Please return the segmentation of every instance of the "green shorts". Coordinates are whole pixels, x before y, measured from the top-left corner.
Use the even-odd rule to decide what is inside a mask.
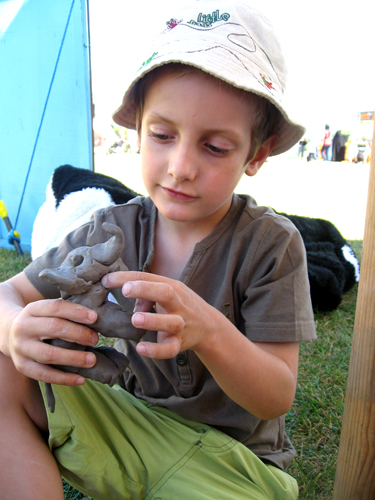
[[[50,434],[49,441],[50,447],[58,463],[62,476],[76,489],[97,500],[151,499],[206,500],[210,499],[231,500],[250,500],[254,499],[293,500],[298,498],[298,487],[296,481],[286,473],[270,465],[266,465],[241,443],[212,427],[184,419],[168,409],[152,405],[134,397],[118,386],[112,387],[88,380],[83,386],[77,387],[53,386],[56,402],[55,414],[48,413]],[[45,384],[41,384],[43,394]]]

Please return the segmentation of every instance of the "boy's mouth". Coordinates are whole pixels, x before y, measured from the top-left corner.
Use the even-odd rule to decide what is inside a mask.
[[[164,187],[163,186],[163,190],[168,196],[177,200],[186,201],[192,201],[197,199],[197,197],[178,191]]]

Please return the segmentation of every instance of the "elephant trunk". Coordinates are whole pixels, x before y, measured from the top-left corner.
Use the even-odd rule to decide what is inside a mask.
[[[121,229],[117,226],[108,222],[104,222],[102,226],[105,231],[109,234],[112,235],[110,239],[104,243],[98,244],[91,248],[91,254],[92,258],[104,265],[108,266],[114,263],[121,255],[125,242],[123,233]]]

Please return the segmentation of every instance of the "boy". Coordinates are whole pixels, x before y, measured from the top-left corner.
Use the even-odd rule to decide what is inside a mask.
[[[32,263],[25,271],[1,285],[1,414],[0,476],[3,498],[63,498],[60,473],[75,487],[96,499],[144,498],[297,499],[297,483],[284,471],[295,453],[284,431],[284,416],[292,404],[296,387],[299,341],[315,338],[303,243],[293,224],[266,208],[257,206],[252,198],[232,194],[242,174],[255,175],[269,155],[283,152],[298,141],[305,130],[290,120],[280,101],[285,73],[282,56],[269,23],[261,14],[242,4],[201,1],[171,19],[153,47],[153,53],[130,84],[115,118],[118,123],[138,130],[143,179],[150,198],[138,198],[122,206],[110,207],[93,215],[92,221],[69,235],[62,244]],[[94,244],[107,239],[102,227],[104,220],[119,225],[126,236],[122,259],[130,271],[106,275],[102,282],[108,289],[121,288],[124,297],[136,300],[131,324],[124,324],[124,337],[135,327],[147,331],[139,343],[119,339],[115,346],[127,355],[131,364],[119,386],[111,388],[56,369],[52,365],[94,366],[94,354],[56,348],[42,341],[56,337],[93,347],[99,338],[90,327],[96,320],[95,312],[59,299],[58,291],[37,277],[44,267],[57,267],[72,248]],[[47,414],[37,381],[54,383],[56,413]]]

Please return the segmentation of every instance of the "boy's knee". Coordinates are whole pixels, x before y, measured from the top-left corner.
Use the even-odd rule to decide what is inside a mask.
[[[0,352],[0,382],[1,400],[7,397],[8,394],[16,397],[16,393],[20,391],[24,383],[22,379],[27,378],[17,371],[11,358]]]
[[[0,353],[0,414],[4,415],[13,412],[21,411],[29,417],[40,430],[44,431],[48,431],[48,426],[46,413],[41,392],[37,381],[30,379],[17,371],[11,358]]]

